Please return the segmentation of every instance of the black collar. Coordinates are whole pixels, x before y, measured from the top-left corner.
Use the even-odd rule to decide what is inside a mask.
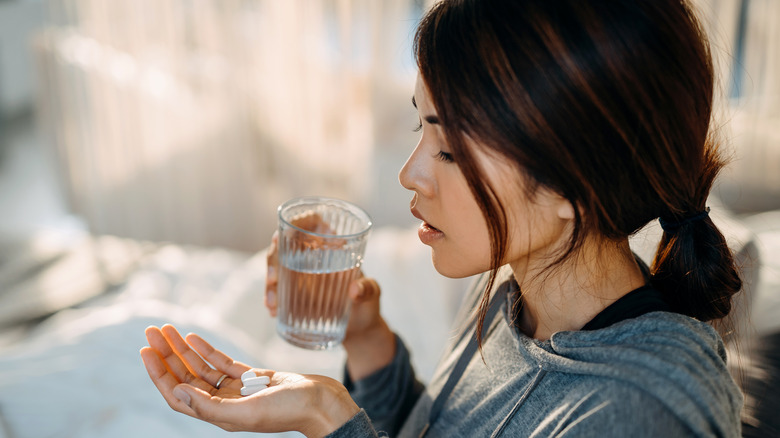
[[[596,315],[593,319],[583,326],[581,330],[595,330],[608,327],[618,322],[640,316],[644,314],[656,311],[670,311],[670,307],[664,300],[660,292],[654,288],[649,283],[632,291],[620,298]]]

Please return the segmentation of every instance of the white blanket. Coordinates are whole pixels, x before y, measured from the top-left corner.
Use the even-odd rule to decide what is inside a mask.
[[[342,376],[343,352],[339,349],[325,352],[307,351],[286,344],[275,334],[274,321],[263,308],[262,297],[266,265],[264,251],[250,257],[226,251],[167,245],[153,251],[117,291],[108,293],[78,308],[61,311],[37,326],[24,341],[15,343],[0,350],[0,438],[85,437],[215,437],[228,434],[213,426],[172,411],[150,381],[137,351],[145,345],[144,330],[149,325],[174,324],[184,332],[196,332],[233,357],[254,366],[328,375],[337,379]],[[432,269],[428,249],[420,244],[413,230],[388,229],[375,231],[368,246],[364,268],[367,275],[376,277],[383,287],[382,303],[384,316],[406,341],[414,353],[413,360],[423,379],[430,377],[448,331],[451,314],[457,306],[465,282],[444,279]],[[295,432],[273,436],[298,436]]]
[[[0,348],[0,438],[89,437],[219,437],[228,434],[210,425],[171,411],[150,381],[137,351],[146,344],[143,332],[147,326],[173,323],[184,332],[196,332],[230,355],[253,366],[342,377],[343,351],[312,352],[287,345],[275,333],[274,320],[268,316],[262,304],[265,270],[265,253],[246,255],[222,250],[167,245],[156,247],[120,287],[78,307],[61,311],[37,326],[25,339]],[[376,278],[383,287],[382,314],[410,347],[415,366],[422,380],[429,379],[450,329],[450,322],[468,280],[449,280],[438,275],[431,266],[429,249],[419,243],[414,229],[379,229],[370,238],[364,266],[365,273]],[[751,242],[759,249],[760,256],[748,250],[750,276],[757,282],[752,285],[753,330],[764,332],[780,329],[780,213],[758,216],[746,222],[759,234],[757,244],[743,226],[722,222],[736,250]],[[651,227],[633,240],[634,248],[642,257],[651,253],[658,230]],[[292,432],[275,436],[299,436]]]

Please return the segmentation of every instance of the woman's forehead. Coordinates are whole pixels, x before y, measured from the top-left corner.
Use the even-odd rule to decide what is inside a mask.
[[[422,77],[418,74],[417,76],[413,98],[413,102],[418,109],[418,110],[422,110],[424,108],[430,111],[434,111],[435,109],[431,103],[430,96],[427,88]]]

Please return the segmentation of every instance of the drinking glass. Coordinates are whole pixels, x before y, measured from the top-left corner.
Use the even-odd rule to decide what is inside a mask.
[[[277,322],[277,331],[283,339],[292,344],[306,349],[330,349],[340,344],[344,337],[349,316],[351,301],[348,296],[348,285],[359,276],[367,239],[372,223],[368,214],[358,206],[342,200],[324,197],[305,197],[292,199],[278,207],[279,230],[278,251],[279,262]]]

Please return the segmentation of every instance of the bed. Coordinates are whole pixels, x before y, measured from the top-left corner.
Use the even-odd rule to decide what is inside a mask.
[[[265,250],[252,254],[222,249],[136,241],[71,231],[64,235],[48,235],[27,246],[26,257],[0,263],[0,325],[0,438],[51,437],[217,437],[229,434],[218,428],[171,411],[151,383],[137,353],[145,344],[144,328],[171,322],[185,332],[196,332],[233,357],[255,366],[342,377],[343,351],[306,351],[286,344],[275,334],[274,321],[265,311],[262,302],[265,268]],[[451,334],[449,324],[469,280],[452,280],[441,277],[431,267],[429,250],[418,242],[415,229],[381,228],[372,233],[363,269],[383,286],[382,309],[388,322],[411,347],[413,361],[423,381],[430,377],[445,339]],[[740,320],[740,338],[780,331],[780,210],[739,219],[713,212],[713,217],[724,229],[746,273],[748,291],[740,304],[751,311],[750,320]],[[642,258],[650,257],[659,232],[655,223],[634,237],[631,244]],[[296,432],[269,436],[299,436]]]
[[[275,334],[274,322],[262,305],[265,269],[265,251],[249,254],[221,249],[133,241],[109,236],[71,236],[49,238],[69,243],[50,246],[38,260],[40,267],[27,269],[27,275],[14,281],[15,290],[6,291],[0,304],[4,325],[0,349],[0,437],[158,437],[217,437],[228,433],[170,410],[149,379],[137,351],[146,344],[143,332],[148,325],[174,324],[184,332],[197,332],[233,357],[255,366],[342,377],[343,351],[307,351],[288,345]],[[430,376],[449,328],[449,320],[459,301],[466,281],[444,279],[433,271],[426,248],[418,243],[415,230],[388,228],[373,233],[365,258],[364,271],[379,280],[385,292],[382,298],[383,313],[415,352],[413,359],[423,379]],[[66,291],[71,297],[49,302],[52,291]],[[278,436],[299,436],[293,433]]]

